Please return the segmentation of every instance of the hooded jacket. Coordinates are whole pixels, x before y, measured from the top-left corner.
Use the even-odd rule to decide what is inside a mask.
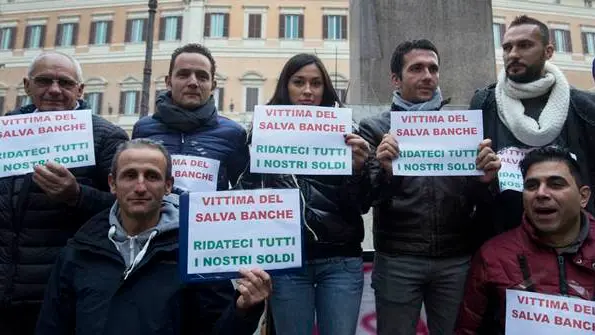
[[[547,294],[569,296],[590,300],[595,297],[595,219],[584,211],[581,215],[582,223],[578,239],[572,246],[560,251],[546,245],[541,241],[535,229],[525,218],[521,226],[499,235],[484,244],[473,259],[466,285],[463,301],[460,308],[456,335],[485,334],[504,334],[506,314],[506,289],[522,289]]]
[[[110,193],[107,178],[110,171],[112,158],[119,144],[127,141],[128,137],[124,130],[97,115],[92,115],[95,165],[69,169],[76,179],[80,187],[80,194],[75,207],[51,199],[32,180],[32,174],[0,178],[0,307],[27,304],[40,304],[43,299],[43,292],[53,264],[69,238],[86,222],[97,213],[110,207],[114,201],[114,196]],[[28,105],[7,115],[32,114],[36,109],[35,105]],[[85,101],[79,100],[79,109],[89,109]]]
[[[177,199],[165,198],[160,219],[157,226],[133,237],[127,235],[119,222],[117,204],[93,218],[72,238],[61,254],[51,276],[40,315],[37,330],[38,335],[74,334],[79,335],[93,334],[122,335],[141,334],[145,335],[204,334],[252,334],[256,328],[263,309],[263,303],[252,308],[242,317],[236,309],[236,297],[230,281],[207,284],[182,284],[178,271],[178,216]]]
[[[212,100],[193,111],[184,110],[172,103],[170,91],[159,96],[156,103],[156,107],[162,116],[175,109],[180,114],[184,113],[187,118],[194,118],[194,129],[186,132],[178,130],[158,119],[155,115],[142,118],[134,126],[131,138],[149,138],[163,144],[170,154],[174,154],[204,157],[220,161],[217,183],[217,190],[229,190],[230,184],[234,185],[249,160],[248,148],[246,144],[246,131],[242,126],[235,122],[219,115],[210,108],[214,108]],[[175,116],[170,115],[162,119],[175,121]]]

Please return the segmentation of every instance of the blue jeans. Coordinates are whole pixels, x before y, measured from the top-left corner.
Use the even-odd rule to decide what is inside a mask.
[[[470,263],[470,256],[443,258],[433,258],[418,256],[399,255],[391,256],[377,252],[375,255],[372,285],[375,291],[378,335],[414,335],[419,318],[422,300],[425,304],[428,328],[431,334],[440,334],[449,335],[453,333],[460,303],[463,297],[465,283]]]
[[[356,330],[363,288],[363,262],[361,257],[335,257],[309,261],[302,272],[295,274],[277,276],[273,278],[273,293],[271,297],[271,305],[276,334],[283,335],[312,335],[315,318],[316,318],[320,335],[354,335]]]

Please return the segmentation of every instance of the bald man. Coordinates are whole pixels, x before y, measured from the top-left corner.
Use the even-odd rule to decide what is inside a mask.
[[[111,206],[114,201],[107,183],[111,160],[119,144],[128,140],[127,134],[121,129],[97,115],[92,116],[96,166],[68,169],[54,162],[36,166],[34,172],[26,175],[0,178],[0,333],[6,335],[18,334],[22,335],[33,334],[45,287],[52,267],[60,250],[81,225],[97,213]],[[44,52],[34,59],[23,82],[26,91],[33,103],[7,114],[14,115],[53,111],[89,109],[87,103],[81,99],[84,88],[81,66],[73,57],[57,52]],[[0,152],[8,149],[0,146]]]

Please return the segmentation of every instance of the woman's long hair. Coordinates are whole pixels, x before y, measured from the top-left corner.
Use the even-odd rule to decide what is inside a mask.
[[[266,105],[291,105],[288,88],[290,78],[297,72],[305,66],[312,64],[315,64],[321,72],[324,87],[322,100],[320,106],[334,107],[337,102],[341,108],[343,105],[341,100],[338,96],[333,86],[329,75],[323,63],[316,55],[304,53],[300,53],[290,58],[284,66],[280,74],[273,96]]]

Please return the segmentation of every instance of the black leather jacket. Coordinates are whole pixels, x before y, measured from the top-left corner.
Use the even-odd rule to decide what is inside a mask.
[[[369,165],[372,187],[370,200],[374,209],[374,244],[376,251],[388,254],[403,254],[433,257],[440,257],[462,255],[469,253],[477,246],[473,238],[475,232],[475,206],[480,201],[488,201],[491,197],[491,188],[479,182],[478,177],[463,177],[387,176],[376,158],[372,157]],[[385,112],[380,115],[364,119],[360,123],[360,135],[371,144],[374,153],[384,134],[388,133],[390,128],[390,112]]]

